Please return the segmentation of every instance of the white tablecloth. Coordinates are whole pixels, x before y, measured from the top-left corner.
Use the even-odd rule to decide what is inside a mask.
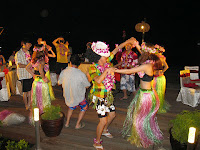
[[[200,102],[200,89],[197,89],[185,87],[181,87],[181,89],[176,100],[176,101],[180,101],[184,104],[188,105],[192,107],[194,107],[198,106],[198,105]]]
[[[2,88],[0,91],[0,101],[8,101],[11,95],[10,96],[10,92],[9,83],[6,83],[5,74],[2,72],[0,72],[0,77],[4,77],[3,78],[2,82],[1,80]]]

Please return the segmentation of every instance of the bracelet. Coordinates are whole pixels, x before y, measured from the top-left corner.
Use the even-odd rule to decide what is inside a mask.
[[[119,47],[118,52],[122,52],[122,48],[121,50]]]

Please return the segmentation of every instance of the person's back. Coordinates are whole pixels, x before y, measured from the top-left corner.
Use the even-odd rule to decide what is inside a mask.
[[[69,127],[69,123],[73,110],[75,110],[78,106],[80,109],[80,111],[75,128],[75,129],[79,129],[84,127],[86,125],[83,123],[81,123],[81,121],[85,113],[89,106],[87,101],[85,97],[86,88],[90,86],[90,84],[86,76],[81,70],[77,69],[77,68],[80,64],[81,61],[78,55],[74,54],[76,55],[72,55],[70,59],[69,67],[68,67],[62,71],[59,77],[58,84],[62,84],[63,90],[63,97],[64,95],[66,105],[69,107],[67,115],[67,120],[65,124],[65,127]]]
[[[63,96],[65,97],[65,101],[68,106],[72,107],[77,105],[84,99],[86,90],[86,87],[90,85],[85,74],[80,70],[76,68],[72,67],[68,67],[62,71],[59,78],[59,84],[62,84],[63,90]]]

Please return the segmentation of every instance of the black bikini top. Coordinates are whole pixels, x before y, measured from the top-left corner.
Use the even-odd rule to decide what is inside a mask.
[[[152,81],[154,76],[150,76],[146,74],[144,74],[143,78],[139,78],[143,81],[150,82]]]
[[[34,74],[36,75],[40,75],[40,72],[38,70],[34,70]]]
[[[40,75],[40,72],[38,70],[34,70],[34,74],[36,75]],[[44,73],[46,73],[45,70]]]

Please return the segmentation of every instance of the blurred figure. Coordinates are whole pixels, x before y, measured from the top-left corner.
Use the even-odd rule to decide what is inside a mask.
[[[85,74],[80,70],[78,68],[79,64],[80,66],[81,61],[80,57],[76,54],[71,56],[70,62],[67,68],[62,71],[59,77],[58,84],[62,84],[63,90],[63,95],[65,99],[65,102],[68,107],[67,120],[65,126],[68,127],[69,127],[70,119],[73,112],[73,110],[75,110],[78,106],[80,109],[80,111],[78,119],[76,124],[75,129],[79,129],[84,127],[85,126],[81,121],[85,114],[85,113],[89,106],[87,101],[85,97],[86,90],[90,85]]]
[[[69,44],[67,40],[66,43],[63,37],[60,37],[56,39],[52,42],[56,49],[57,57],[57,62],[56,69],[57,79],[59,76],[60,72],[68,66],[68,59],[67,57],[70,51],[68,46]]]
[[[2,70],[5,69],[1,67],[6,64],[5,58],[4,57],[1,52],[1,49],[0,52],[0,67]]]
[[[122,69],[129,69],[134,67],[138,62],[138,57],[136,53],[132,51],[132,46],[129,42],[125,47],[126,50],[122,53],[121,60],[121,62],[114,66],[116,67],[121,66]],[[123,90],[124,96],[119,100],[124,100],[128,99],[127,93],[127,89],[128,91],[133,93],[134,96],[135,92],[135,75],[134,73],[132,74],[122,74],[121,76],[120,85],[120,89]]]
[[[22,82],[23,100],[25,104],[26,110],[28,110],[30,106],[31,98],[31,91],[33,79],[31,74],[26,70],[26,66],[30,63],[31,59],[31,55],[30,55],[29,51],[32,45],[30,41],[28,39],[24,39],[21,43],[22,45],[21,49],[15,54],[15,60],[17,67],[17,73],[18,79]]]
[[[17,68],[16,67],[15,60],[14,56],[15,58],[15,53],[17,52],[13,51],[12,55],[10,56],[8,60],[9,64],[9,68],[10,67],[13,69]]]
[[[40,111],[39,110],[41,116],[45,107],[49,107],[51,104],[50,93],[49,86],[48,84],[49,80],[46,74],[49,70],[49,68],[45,61],[45,56],[44,51],[43,49],[45,48],[44,45],[40,44],[36,44],[33,49],[33,54],[31,62],[26,66],[26,70],[33,76],[34,80],[32,85],[31,100],[30,120],[30,124],[34,124],[33,115],[33,109],[36,107],[38,107]]]
[[[52,57],[55,58],[56,56],[52,49],[52,47],[46,44],[46,41],[43,41],[42,38],[38,38],[37,42],[38,42],[39,45],[41,45],[41,44],[45,46],[44,53],[45,53],[45,57]],[[52,53],[49,53],[50,52]],[[45,59],[46,59],[47,58],[45,58]]]
[[[54,57],[52,58],[56,57],[55,53],[53,52],[52,47],[46,44],[46,41],[43,41],[42,38],[38,38],[37,43],[38,41],[38,45],[43,45],[43,48],[41,50],[43,51],[45,58],[45,62],[46,66],[49,66],[47,67],[50,68],[49,65],[49,57]],[[52,86],[52,84],[50,76],[50,69],[49,68],[48,70],[46,73],[46,77],[47,77],[49,81],[48,83],[50,96],[51,100],[55,100],[55,96]],[[51,54],[49,52],[50,50]]]

